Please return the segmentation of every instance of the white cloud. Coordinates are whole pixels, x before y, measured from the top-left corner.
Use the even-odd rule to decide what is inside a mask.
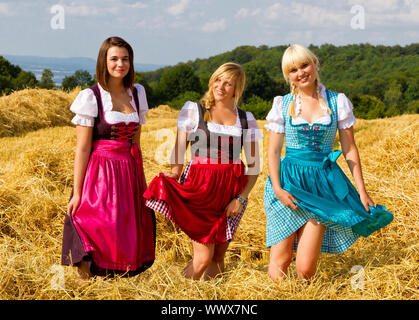
[[[78,5],[73,4],[71,5],[65,5],[64,8],[65,9],[65,13],[71,16],[84,16],[82,17],[91,16],[103,16],[109,14],[115,15],[119,13],[120,11],[120,7],[102,7],[98,6]]]
[[[158,16],[149,17],[149,19],[142,19],[138,22],[135,25],[135,27],[152,31],[161,30],[163,30],[167,28],[165,21],[166,21],[164,17],[161,15],[156,15]]]
[[[143,9],[148,7],[148,5],[142,2],[136,2],[127,6],[131,7],[129,8],[138,9]]]
[[[262,10],[259,8],[256,9],[250,13],[251,16],[255,16],[260,14],[261,12],[262,14]]]
[[[272,5],[263,10],[263,15],[265,20],[273,22],[273,21],[277,21],[281,23],[295,24],[300,27],[309,26],[322,27],[350,25],[350,10],[345,10],[303,3],[293,2],[292,3],[285,5],[278,3]]]
[[[11,4],[9,3],[0,3],[0,15],[9,15],[7,16],[13,15],[11,7]]]
[[[242,8],[237,11],[237,12],[234,16],[234,18],[244,18],[256,16],[262,13],[262,10],[259,8],[252,10],[247,9],[249,8]]]
[[[276,3],[269,7],[265,10],[266,14],[267,15],[265,15],[268,20],[274,20],[278,19],[280,15],[284,8],[281,9],[281,5],[280,3]]]
[[[8,12],[8,4],[6,3],[0,3],[0,14],[7,14]]]
[[[167,7],[167,12],[172,15],[176,16],[182,14],[185,10],[189,3],[189,0],[181,0],[178,3],[168,8]]]
[[[367,25],[372,25],[376,27],[384,27],[396,25],[404,25],[408,24],[413,25],[419,25],[419,0],[363,0],[365,1],[357,0],[348,0],[348,4],[353,5],[360,5],[364,7],[365,11]]]
[[[211,21],[206,23],[201,29],[202,31],[207,32],[214,32],[218,31],[223,30],[226,28],[226,23],[225,19],[220,19],[222,20]]]
[[[244,18],[248,16],[249,14],[249,9],[245,8],[241,8],[235,15],[234,17],[237,18]]]
[[[371,11],[372,12],[380,12],[390,10],[397,10],[399,6],[399,0],[348,0],[348,4],[353,5],[359,5],[363,6],[367,10]]]

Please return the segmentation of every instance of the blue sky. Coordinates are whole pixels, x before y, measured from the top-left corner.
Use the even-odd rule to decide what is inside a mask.
[[[198,58],[206,58],[235,48],[241,45],[263,45],[274,46],[295,43],[320,45],[326,43],[341,45],[356,43],[365,43],[391,45],[404,45],[419,41],[419,0],[320,0],[312,1],[300,0],[294,1],[252,0],[123,0],[119,1],[97,0],[22,0],[8,1],[0,0],[0,35],[1,39],[0,54],[21,55],[34,55],[48,57],[85,57],[96,58],[100,45],[105,38],[115,35],[121,36],[133,46],[137,63],[174,64]],[[57,5],[63,10],[51,12],[53,5]],[[56,23],[54,28],[50,25],[53,19]],[[58,24],[64,29],[56,29]]]

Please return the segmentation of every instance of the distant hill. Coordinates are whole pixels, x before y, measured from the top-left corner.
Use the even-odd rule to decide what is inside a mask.
[[[24,70],[34,73],[37,79],[39,81],[45,68],[50,69],[54,74],[54,81],[56,85],[61,85],[62,79],[66,76],[70,76],[77,70],[86,70],[93,75],[95,73],[96,63],[96,59],[82,57],[66,58],[45,57],[33,56],[1,55],[13,64],[18,65]],[[165,66],[162,65],[150,64],[141,64],[135,63],[134,66],[136,71],[147,72],[156,70]]]
[[[316,54],[320,61],[320,79],[328,89],[346,94],[355,106],[355,116],[368,119],[393,116],[405,113],[419,113],[419,43],[413,43],[402,47],[398,45],[393,46],[373,45],[367,43],[338,46],[330,44],[325,44],[318,46],[312,45],[308,47]],[[240,46],[232,50],[204,59],[197,59],[181,63],[175,66],[167,66],[154,71],[142,73],[142,77],[154,88],[159,89],[159,82],[181,64],[188,66],[200,80],[205,89],[210,76],[221,64],[230,61],[241,64],[246,71],[247,79],[247,85],[243,99],[250,111],[258,113],[261,120],[270,109],[272,98],[277,95],[283,95],[289,93],[289,87],[283,78],[281,66],[282,55],[287,47],[283,45],[271,47],[264,45],[258,47],[252,46]],[[262,106],[262,101],[257,98],[261,98],[267,102]],[[259,103],[261,107],[255,107]]]

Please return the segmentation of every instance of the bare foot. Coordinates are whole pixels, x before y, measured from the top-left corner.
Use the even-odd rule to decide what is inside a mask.
[[[192,279],[193,277],[193,269],[192,264],[193,260],[190,260],[187,265],[186,265],[182,271],[182,275],[186,278],[188,279]]]
[[[81,278],[85,280],[89,279],[89,278],[93,277],[93,275],[90,270],[88,266],[84,260],[82,260],[78,266],[78,273],[80,277]]]

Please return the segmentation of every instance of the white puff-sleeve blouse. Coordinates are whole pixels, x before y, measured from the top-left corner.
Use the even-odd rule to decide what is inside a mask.
[[[276,133],[284,133],[285,130],[284,125],[285,122],[283,116],[283,96],[278,96],[274,98],[272,107],[266,118],[268,124],[264,126],[268,131],[272,131]],[[337,98],[338,118],[338,129],[344,129],[352,127],[356,122],[353,112],[353,106],[351,102],[344,93],[339,93]],[[293,124],[307,123],[307,121],[298,116],[302,107],[298,96],[296,98],[296,118],[291,120]],[[326,106],[320,105],[325,111],[324,116],[316,120],[316,123],[329,124],[331,120],[330,115],[326,111],[327,110]],[[324,100],[327,102],[327,97],[324,85],[320,85],[321,90],[320,92]]]
[[[177,122],[177,127],[181,130],[187,133],[192,133],[196,131],[199,124],[199,115],[198,104],[195,102],[187,101],[180,111]],[[215,133],[223,134],[240,137],[242,133],[240,119],[236,108],[237,119],[235,124],[231,126],[219,124],[212,122],[208,122],[207,125],[209,131]],[[246,130],[244,138],[244,142],[256,142],[263,138],[263,137],[257,125],[257,121],[256,120],[251,112],[246,112],[246,114],[248,125],[248,130]]]
[[[127,124],[130,122],[138,122],[142,125],[146,122],[145,115],[149,110],[144,87],[139,84],[134,84],[137,90],[139,105],[139,112],[137,112],[137,108],[133,96],[131,89],[128,89],[128,92],[131,97],[131,104],[135,112],[127,114],[113,110],[112,98],[109,92],[105,90],[98,84],[99,91],[101,96],[105,120],[109,123],[114,124],[124,122]],[[72,124],[92,127],[94,126],[94,121],[98,114],[98,108],[96,98],[92,90],[88,88],[81,91],[80,92],[72,104],[70,109],[75,115],[72,120]]]

